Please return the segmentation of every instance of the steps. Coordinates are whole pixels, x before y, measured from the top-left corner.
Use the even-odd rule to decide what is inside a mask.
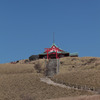
[[[46,61],[46,76],[51,77],[58,73],[59,72],[59,68],[60,64],[59,63],[59,59],[49,59],[47,63]]]

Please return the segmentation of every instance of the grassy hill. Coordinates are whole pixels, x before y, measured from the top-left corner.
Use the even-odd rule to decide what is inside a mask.
[[[20,61],[16,64],[9,64],[11,63],[5,64],[0,64],[0,100],[43,100],[56,98],[69,97],[84,95],[92,95],[92,93],[90,92],[83,91],[79,90],[69,89],[62,88],[57,86],[49,85],[40,81],[40,77],[44,77],[45,67],[45,60],[38,60],[25,63],[25,61],[23,60],[21,61]],[[100,58],[85,57],[83,58],[73,58],[67,57],[69,58],[61,58],[60,61],[60,70],[59,74],[54,76],[52,79],[53,80],[56,82],[60,83],[64,82],[67,86],[67,83],[75,84],[92,86],[98,88],[100,87],[100,78],[99,80],[100,74]],[[85,100],[84,98],[83,100]]]
[[[99,93],[100,89],[100,58],[87,57],[84,57],[80,58],[64,58],[60,59],[61,67],[60,65],[60,70],[59,74],[54,76],[52,79],[57,82],[59,83],[63,83],[67,85],[69,84],[73,86],[74,85],[85,86],[85,85],[89,88],[95,88]]]

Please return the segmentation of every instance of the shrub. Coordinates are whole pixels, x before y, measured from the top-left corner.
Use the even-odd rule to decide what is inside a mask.
[[[34,67],[37,71],[37,73],[41,73],[42,69],[41,70],[41,66],[38,62],[37,65],[36,63]]]
[[[30,62],[31,61],[39,59],[39,56],[37,55],[33,55],[29,57]]]
[[[28,63],[29,61],[30,60],[25,60],[24,63]]]

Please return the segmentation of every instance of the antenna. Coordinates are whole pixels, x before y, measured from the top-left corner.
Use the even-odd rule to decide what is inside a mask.
[[[53,45],[55,43],[54,32],[53,33]]]

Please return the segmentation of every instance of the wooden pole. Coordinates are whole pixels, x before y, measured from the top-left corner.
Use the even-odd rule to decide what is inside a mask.
[[[58,58],[57,53],[57,48],[56,51],[56,60]]]

